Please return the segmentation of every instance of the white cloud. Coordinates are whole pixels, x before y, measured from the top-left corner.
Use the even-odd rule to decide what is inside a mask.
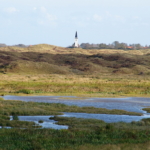
[[[113,22],[114,24],[114,22],[119,23],[117,22],[121,23],[125,23],[126,21],[126,20],[125,16],[111,13],[108,11],[106,11],[104,16],[102,17],[106,20],[108,20]]]
[[[144,26],[149,26],[149,23],[144,22],[142,23],[140,24]]]
[[[49,20],[45,21],[47,20],[40,20],[37,22],[41,25],[46,26],[56,27],[57,26],[57,22],[53,21],[47,21]]]
[[[119,15],[115,15],[114,18],[115,20],[123,23],[125,22],[125,18],[124,17]]]
[[[37,7],[33,7],[33,10],[36,11],[37,9]]]
[[[112,14],[108,11],[106,11],[106,16],[108,17],[112,17]]]
[[[42,7],[40,8],[41,12],[46,13],[47,11],[48,10],[44,7]]]
[[[76,25],[79,27],[85,27],[89,24],[88,23],[80,21],[76,22]]]
[[[93,15],[93,19],[96,21],[101,22],[103,18],[99,15],[98,14],[94,14],[96,15]]]
[[[42,7],[41,9],[42,13],[39,23],[39,24],[44,25],[46,25],[57,26],[57,22],[55,21],[57,21],[57,17],[56,16],[51,14],[47,12],[46,8]]]
[[[8,13],[15,13],[20,11],[18,10],[14,7],[7,7],[9,8],[5,8],[4,11]]]
[[[49,21],[56,21],[57,19],[57,17],[48,13],[47,12],[46,17]]]
[[[132,19],[138,21],[142,21],[142,19],[138,16],[133,16]]]

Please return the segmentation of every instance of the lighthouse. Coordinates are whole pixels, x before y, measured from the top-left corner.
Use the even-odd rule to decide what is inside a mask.
[[[76,30],[75,36],[75,40],[74,47],[77,48],[79,47],[78,41],[78,37],[77,32]]]

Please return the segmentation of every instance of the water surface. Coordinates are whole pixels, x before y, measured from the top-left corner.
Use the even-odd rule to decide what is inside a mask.
[[[3,97],[6,100],[19,100],[27,102],[33,101],[32,102],[54,103],[60,103],[68,105],[75,105],[80,107],[87,106],[87,107],[91,106],[99,108],[114,109],[126,110],[127,111],[143,113],[143,116],[134,116],[122,115],[102,114],[97,114],[77,113],[67,113],[65,112],[63,116],[66,117],[86,118],[90,118],[102,120],[109,123],[112,122],[121,122],[119,121],[126,122],[139,121],[144,118],[150,118],[150,114],[145,111],[141,109],[145,107],[150,107],[150,98],[135,97],[119,98],[86,98],[64,96],[14,96],[8,95]],[[32,121],[42,126],[42,128],[51,128],[60,129],[61,127],[57,125],[56,125],[54,121],[50,120],[49,119],[50,116],[19,116],[19,120]],[[41,124],[38,123],[39,119],[45,121]],[[67,128],[66,126],[64,127],[62,125],[62,128]]]
[[[131,123],[129,122],[135,121],[139,121],[144,118],[150,118],[150,115],[137,116],[121,115],[105,114],[96,114],[80,113],[66,113],[65,111],[64,115],[60,115],[60,116],[67,117],[74,117],[79,118],[92,119],[96,119],[105,121],[107,123],[122,122]]]
[[[91,106],[99,108],[114,109],[119,109],[133,112],[146,113],[146,112],[141,109],[145,107],[150,107],[150,98],[135,97],[119,98],[85,98],[85,99],[78,97],[78,99],[74,100],[71,99],[73,97],[65,96],[28,96],[14,96],[8,95],[3,97],[6,100],[19,100],[28,102],[31,101],[36,102],[53,103],[62,103],[68,105],[76,105],[80,107],[87,106]],[[68,99],[69,97],[70,99]]]
[[[53,120],[48,119],[51,117],[54,117],[52,116],[18,116],[19,120],[22,121],[29,121],[34,122],[43,128],[47,128],[60,129],[68,129],[68,126],[64,125],[60,125],[54,124],[57,122]],[[40,120],[44,121],[42,122],[44,123],[39,123]]]

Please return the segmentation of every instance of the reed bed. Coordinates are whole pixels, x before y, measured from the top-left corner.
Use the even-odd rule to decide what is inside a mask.
[[[117,78],[112,76],[107,77],[103,76],[77,76],[71,75],[73,76],[65,75],[44,75],[46,74],[34,76],[36,75],[13,75],[9,74],[11,75],[3,75],[1,79],[0,80],[0,93],[1,95],[6,94],[26,94],[57,95],[81,95],[105,97],[132,96],[150,96],[150,83],[149,76],[145,76],[145,78],[137,76],[138,77],[127,76],[121,77],[123,76],[118,76]]]
[[[116,148],[120,148],[122,149],[132,147],[135,145],[139,150],[144,144],[146,149],[149,145],[150,135],[150,119],[144,119],[138,122],[124,123],[125,122],[111,123],[106,123],[101,120],[92,119],[72,118],[59,117],[55,115],[60,115],[62,111],[73,112],[80,112],[97,113],[103,111],[106,113],[112,113],[114,110],[102,110],[98,108],[88,107],[67,106],[63,104],[54,104],[42,103],[28,102],[4,100],[1,97],[0,104],[0,126],[5,127],[13,127],[9,129],[4,128],[0,129],[0,149],[7,149],[11,150],[22,149],[31,150],[29,149],[60,150],[66,150],[88,149],[92,148],[95,149],[102,148],[107,149],[111,147]],[[22,115],[52,115],[53,113],[54,117],[49,118],[56,120],[57,124],[70,126],[68,130],[64,129],[60,130],[48,129],[37,129],[41,127],[37,125],[33,122],[19,121],[17,116]],[[13,116],[13,120],[11,122],[9,116]],[[119,110],[115,110],[115,113],[119,112],[123,112]]]
[[[64,113],[62,112],[78,112],[85,113],[110,114],[127,115],[134,115],[138,116],[142,115],[141,113],[131,112],[130,112],[123,110],[119,110],[115,109],[111,110],[103,108],[87,107],[70,106],[64,105],[66,104],[54,103],[42,103],[28,102],[16,101],[6,100],[8,101],[2,100],[4,101],[0,101],[0,109],[1,107],[0,114],[1,114],[9,116],[10,115],[14,116],[19,115],[24,115],[22,116],[29,115],[60,115]]]
[[[145,149],[149,147],[150,133],[150,129],[144,130],[141,128],[145,127],[140,125],[141,129],[137,129],[130,128],[131,126],[132,125],[128,124],[128,128],[117,128],[112,124],[107,124],[101,121],[87,120],[86,119],[80,122],[79,123],[79,127],[66,130],[41,129],[0,129],[0,148],[3,149],[8,149],[12,150],[21,149],[41,149],[50,150],[48,149],[55,150],[67,150],[71,149],[72,150],[83,149],[87,148],[88,149],[92,148],[95,149],[102,148],[107,149],[111,147],[116,148],[120,148],[122,149],[134,147],[139,149],[141,148]],[[76,123],[75,118],[73,123],[72,121],[72,124]],[[141,146],[146,146],[144,147]]]

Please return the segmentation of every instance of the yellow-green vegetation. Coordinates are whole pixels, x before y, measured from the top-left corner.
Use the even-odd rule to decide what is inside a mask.
[[[129,75],[107,76],[81,75],[62,75],[54,74],[56,75],[46,74],[42,74],[38,75],[38,74],[33,75],[33,74],[29,75],[15,74],[1,74],[0,83],[0,94],[2,95],[11,94],[21,94],[19,95],[27,94],[31,94],[54,95],[76,95],[80,96],[99,97],[105,97],[126,96],[142,96],[140,97],[150,96],[150,77],[148,76],[135,76]]]
[[[137,144],[138,143],[134,144],[125,143],[123,144],[115,144],[117,145],[111,144],[95,145],[96,146],[88,144],[87,145],[83,145],[78,147],[77,150],[148,150],[150,146],[150,142],[145,142],[147,143]],[[59,149],[62,150],[75,150],[72,148],[62,148],[64,149]]]
[[[117,53],[121,53],[126,54],[126,53],[139,55],[143,55],[149,53],[150,53],[150,50],[148,49],[144,50],[146,49],[140,50],[120,50],[110,49],[112,50],[108,49],[90,49],[74,48],[66,48],[60,47],[53,45],[44,44],[41,44],[37,45],[32,45],[28,47],[24,48],[18,47],[11,47],[13,46],[5,47],[0,47],[0,51],[4,51],[17,52],[35,52],[44,53],[59,54],[63,54],[61,53],[68,54],[75,54],[73,53],[91,55],[101,53],[110,54]]]
[[[150,113],[150,108],[143,108],[144,111],[147,111],[147,113]]]
[[[71,95],[94,96],[103,97],[126,96],[150,96],[150,54],[150,50],[107,50],[109,49],[101,50],[87,50],[79,48],[80,49],[71,49],[59,47],[43,44],[39,45],[36,45],[25,48],[13,47],[4,47],[0,48],[0,95],[9,94],[21,94],[64,95]]]
[[[8,101],[5,100],[1,101],[0,102],[0,114],[6,115],[8,116],[13,115],[11,116],[24,115],[59,115],[64,114],[61,112],[78,112],[85,113],[110,114],[127,115],[134,115],[138,116],[142,115],[141,113],[131,112],[126,111],[122,110],[119,110],[115,109],[111,110],[103,108],[85,107],[72,106],[68,106],[64,104],[54,103],[42,103],[28,102],[16,101],[6,100]]]
[[[7,119],[5,115],[0,115],[0,125],[1,127],[5,127],[20,128],[39,128],[41,127],[37,125],[33,122],[21,121],[15,119],[11,121],[9,119],[11,118],[7,117]]]
[[[22,130],[16,129],[1,129],[0,132],[0,149],[7,149],[11,150],[22,149],[29,150],[34,149],[55,150],[90,150],[92,149],[97,150],[101,149],[108,150],[148,150],[150,145],[148,141],[150,140],[149,133],[150,135],[150,131],[136,130],[125,129],[121,130],[115,129],[115,127],[113,131],[106,124],[105,130],[101,131],[97,129],[94,130],[96,131],[73,130],[75,131],[69,130],[64,130],[40,129],[32,130],[26,129]]]

